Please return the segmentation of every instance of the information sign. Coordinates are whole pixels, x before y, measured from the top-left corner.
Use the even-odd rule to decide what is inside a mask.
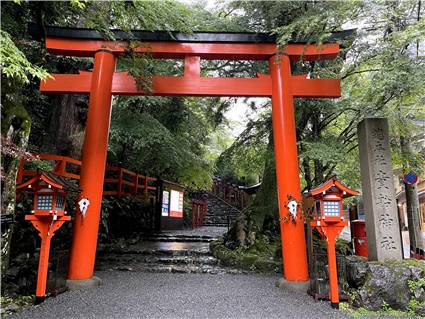
[[[178,191],[174,190],[171,190],[170,203],[170,212],[169,216],[172,217],[183,217],[183,192]]]
[[[168,216],[169,214],[169,191],[165,191],[164,189],[162,196],[162,216]]]

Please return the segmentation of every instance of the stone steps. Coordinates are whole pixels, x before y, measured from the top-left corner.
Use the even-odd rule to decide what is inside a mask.
[[[101,263],[111,263],[111,264],[119,262],[122,263],[133,263],[156,264],[175,264],[186,265],[190,264],[207,265],[218,265],[218,260],[212,256],[206,255],[195,256],[193,255],[188,256],[186,255],[171,255],[167,256],[155,255],[125,254],[108,254],[110,255],[100,256],[95,260]]]
[[[211,228],[203,231],[209,235],[203,235],[202,231],[198,230],[185,230],[156,233],[144,234],[134,240],[116,242],[111,244],[99,246],[96,258],[95,270],[100,271],[129,271],[152,272],[199,273],[217,274],[234,273],[241,273],[244,271],[229,268],[221,266],[219,260],[212,256],[209,246],[212,241],[217,239],[222,233],[222,231],[217,232]],[[227,226],[227,223],[222,225]]]
[[[228,215],[230,219],[230,225],[234,221],[239,213],[238,209],[209,193],[208,194],[208,207],[207,214],[205,217],[203,225],[206,226],[214,226],[227,227],[229,222]]]
[[[211,255],[210,251],[204,247],[197,249],[126,249],[122,251],[105,250],[99,251],[96,260],[95,270],[100,271],[133,271],[161,273],[165,272],[180,273],[196,273],[200,274],[205,273],[212,274],[239,273],[243,273],[243,271],[220,266],[219,261]]]
[[[215,220],[217,219],[204,220],[203,226],[209,226],[222,227],[226,227],[228,226],[228,222],[226,217],[226,220]],[[234,219],[230,219],[230,226],[233,223]]]
[[[154,234],[150,235],[141,237],[142,240],[146,241],[150,241],[157,242],[155,241],[168,242],[210,242],[212,241],[216,238],[212,236],[199,236],[181,235],[177,235],[157,234]]]
[[[132,264],[119,266],[115,266],[108,268],[102,268],[96,267],[96,270],[109,271],[131,271],[138,272],[161,273],[185,273],[208,274],[235,274],[246,273],[248,272],[235,269],[206,265],[187,265],[181,266],[182,265],[153,264],[145,264],[140,263],[136,264]]]
[[[223,223],[210,223],[208,224],[203,224],[203,226],[210,227],[227,227],[228,225],[227,223],[223,224],[225,223],[221,224]]]
[[[107,251],[100,251],[96,254],[98,258],[102,258],[105,256],[148,256],[152,255],[161,256],[191,256],[210,255],[209,249],[166,249],[136,248],[126,248],[123,250],[116,248],[117,249],[112,248],[111,250]]]

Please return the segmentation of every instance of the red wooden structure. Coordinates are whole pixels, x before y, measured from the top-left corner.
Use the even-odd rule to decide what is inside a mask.
[[[360,195],[357,191],[350,189],[337,180],[336,177],[332,177],[317,187],[311,190],[309,194],[315,201],[315,221],[311,221],[311,226],[316,228],[322,236],[327,242],[330,296],[331,304],[333,308],[339,308],[339,297],[337,271],[335,246],[336,244],[336,239],[341,232],[349,223],[343,218],[342,199],[345,198]]]
[[[51,239],[56,231],[62,226],[65,221],[69,221],[71,217],[66,215],[65,207],[66,203],[66,196],[69,191],[78,192],[79,188],[58,175],[48,172],[38,171],[33,177],[28,180],[17,185],[17,191],[25,191],[34,194],[33,205],[33,209],[30,214],[25,216],[25,220],[31,221],[34,227],[38,230],[41,241],[37,281],[36,296],[38,302],[45,298],[50,247]]]
[[[207,213],[208,205],[208,201],[204,200],[195,199],[191,199],[191,203],[192,209],[191,213],[192,223],[192,228],[202,227],[203,225],[204,219]]]
[[[247,187],[248,186],[241,186],[234,184],[229,183],[224,181],[217,177],[214,177],[213,180],[212,193],[225,201],[233,206],[243,209],[251,204],[255,195],[260,187],[261,183]]]
[[[167,33],[134,31],[134,38],[141,41],[141,45],[133,50],[137,52],[146,52],[158,59],[184,59],[184,76],[171,77],[163,76],[153,76],[152,95],[207,96],[260,96],[272,98],[272,112],[279,204],[281,219],[281,231],[284,266],[284,277],[290,281],[306,281],[308,277],[303,218],[298,213],[296,223],[284,222],[289,212],[286,204],[289,198],[301,200],[298,164],[293,100],[297,97],[310,98],[331,98],[340,96],[340,81],[336,79],[308,79],[306,75],[291,75],[291,61],[306,60],[311,61],[333,59],[339,54],[339,45],[335,43],[327,43],[320,46],[304,42],[287,44],[279,57],[275,40],[266,34],[208,33],[195,33],[189,36],[176,33],[172,37]],[[82,191],[79,197],[91,200],[86,214],[77,214],[75,222],[72,246],[70,256],[69,279],[76,280],[90,279],[93,274],[107,151],[112,95],[142,95],[146,93],[139,90],[134,79],[126,73],[115,72],[116,58],[130,48],[125,32],[115,31],[117,41],[106,41],[95,30],[47,27],[44,34],[46,47],[51,54],[94,58],[93,72],[82,71],[78,74],[53,74],[53,78],[41,83],[40,89],[43,93],[90,94],[90,99],[82,158],[80,185]],[[253,60],[269,61],[270,74],[259,74],[254,78],[223,78],[201,77],[200,64],[202,59]],[[38,32],[32,30],[34,36]]]
[[[139,174],[120,167],[110,166],[106,166],[103,191],[103,196],[112,196],[141,195],[145,198],[149,198],[154,197],[157,188],[156,185],[157,178],[152,177]],[[58,175],[72,179],[80,180],[80,175],[81,161],[69,157],[46,154],[34,154],[35,157],[41,160],[51,161],[54,162],[53,172]],[[25,160],[21,160],[18,170],[17,177],[17,185],[36,175],[38,173],[34,170],[25,170]]]

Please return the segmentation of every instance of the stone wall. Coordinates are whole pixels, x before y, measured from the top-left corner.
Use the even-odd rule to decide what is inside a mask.
[[[387,262],[369,262],[364,258],[356,256],[349,256],[347,259],[347,278],[352,305],[355,307],[362,307],[366,309],[376,311],[388,306],[393,309],[414,312],[418,315],[425,316],[425,263],[422,261],[410,260]]]

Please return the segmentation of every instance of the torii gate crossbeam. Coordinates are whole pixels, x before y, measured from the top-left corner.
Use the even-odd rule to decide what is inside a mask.
[[[297,97],[302,98],[331,98],[340,96],[340,81],[336,79],[309,79],[304,75],[291,75],[291,62],[301,59],[310,61],[336,58],[339,52],[339,45],[335,43],[319,45],[301,43],[292,43],[286,46],[281,55],[277,56],[278,49],[273,38],[265,34],[235,33],[198,33],[188,36],[177,34],[173,37],[163,33],[146,33],[135,31],[142,44],[134,50],[140,52],[149,52],[155,58],[184,59],[184,75],[180,77],[155,76],[153,80],[152,95],[229,96],[255,96],[272,98],[272,113],[283,259],[284,276],[287,281],[308,281],[306,249],[304,233],[304,224],[301,214],[297,213],[296,222],[286,221],[289,213],[287,204],[292,199],[301,200],[296,140],[293,98]],[[80,185],[82,191],[79,198],[88,198],[91,203],[84,218],[80,213],[75,216],[73,238],[68,276],[70,280],[89,280],[93,275],[104,176],[110,121],[112,95],[141,95],[146,94],[137,88],[135,80],[125,72],[115,72],[116,57],[125,52],[129,45],[122,33],[116,32],[122,39],[118,41],[105,41],[95,30],[48,27],[46,37],[46,47],[50,53],[73,56],[94,57],[94,65],[93,72],[82,71],[78,74],[53,74],[54,78],[41,83],[40,88],[43,93],[67,93],[90,94],[89,109],[83,149]],[[200,59],[257,60],[269,61],[270,75],[258,74],[256,78],[221,78],[201,77],[200,72]]]

